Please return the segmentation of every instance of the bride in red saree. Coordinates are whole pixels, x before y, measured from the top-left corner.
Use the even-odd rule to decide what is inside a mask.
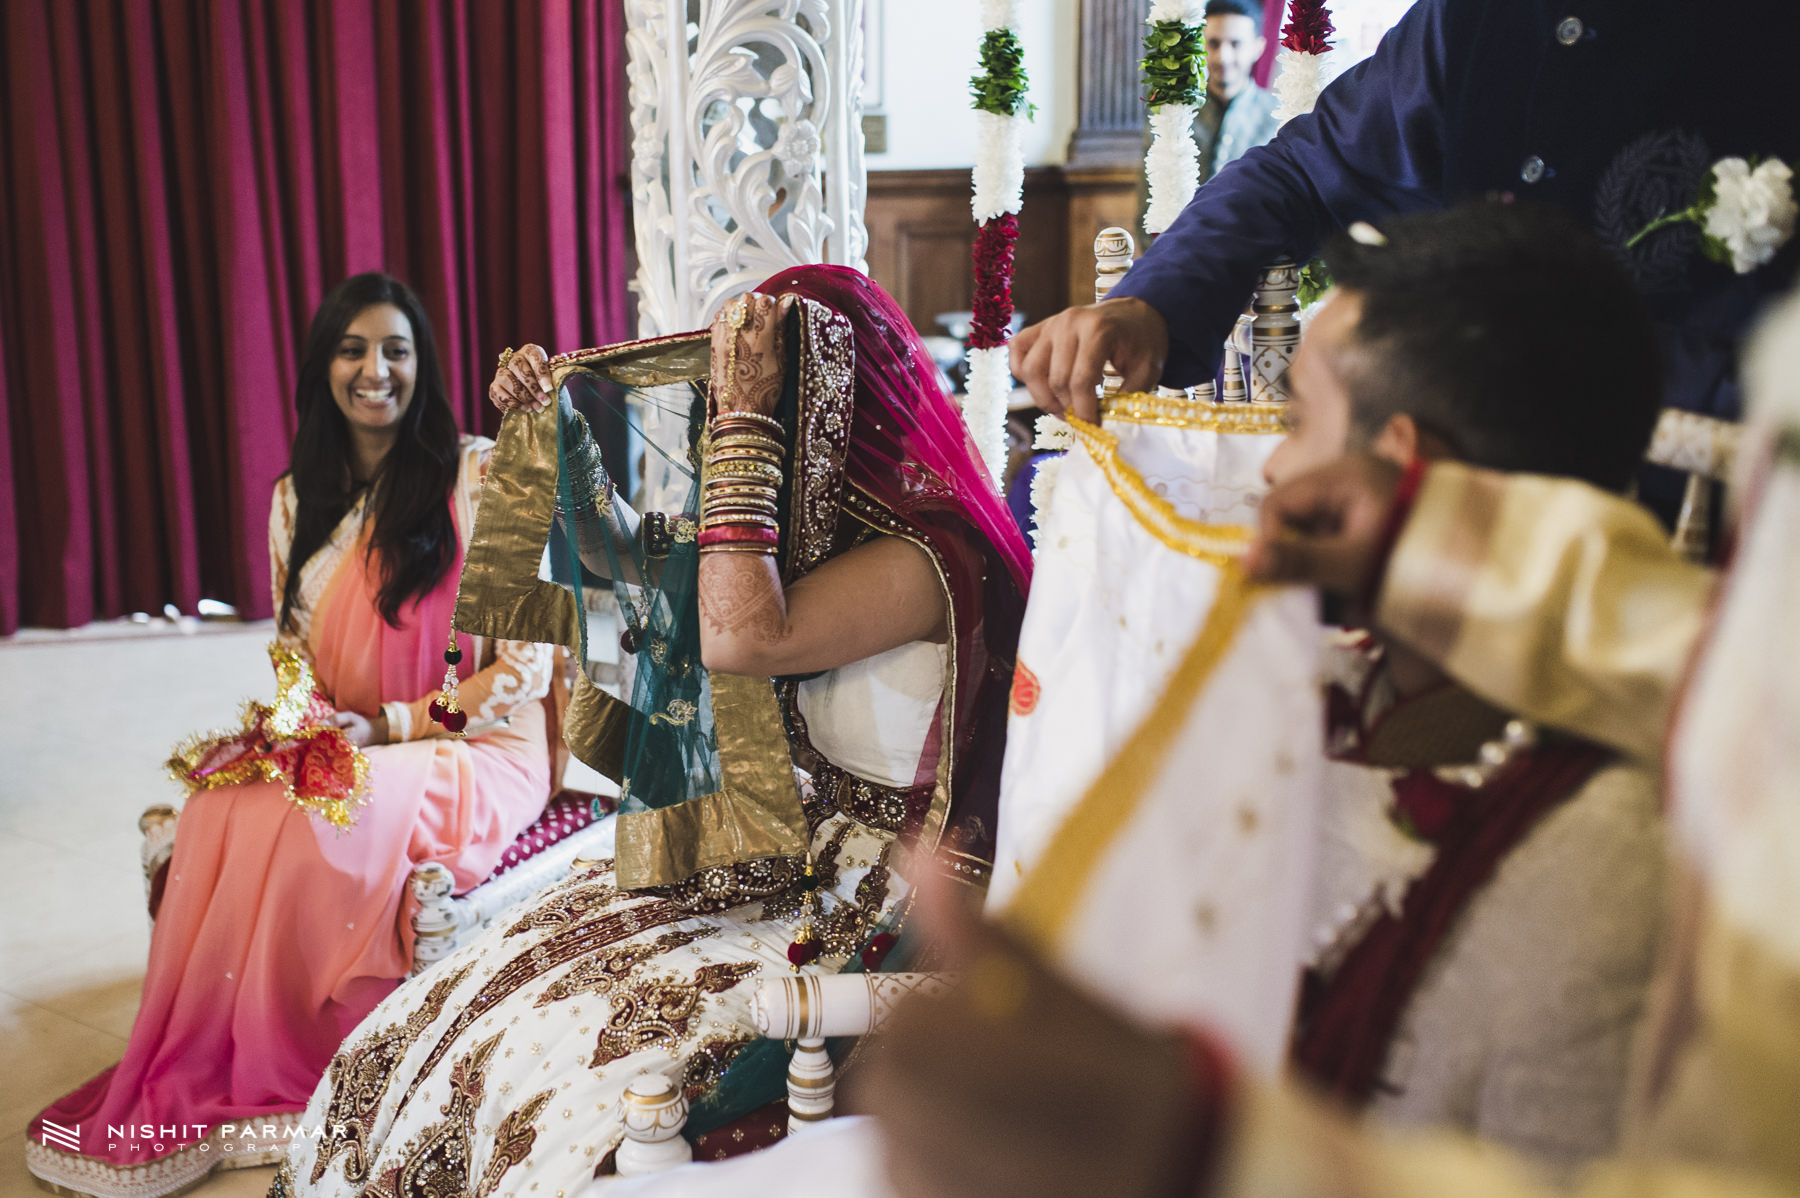
[[[1030,569],[1028,553],[918,337],[891,299],[859,272],[817,265],[784,272],[725,309],[711,331],[545,359],[528,346],[502,372],[490,394],[512,414],[502,429],[490,514],[471,551],[458,627],[516,627],[547,593],[535,574],[553,518],[585,529],[579,555],[591,578],[610,574],[624,601],[639,681],[624,722],[626,792],[614,858],[587,863],[380,1005],[336,1055],[304,1118],[323,1133],[296,1144],[271,1191],[286,1195],[571,1192],[593,1175],[620,1140],[619,1097],[635,1075],[661,1071],[683,1086],[715,1124],[762,1103],[770,1048],[753,1034],[748,1007],[759,975],[880,968],[903,929],[913,884],[933,872],[985,884],[1014,650]],[[631,512],[609,486],[577,422],[541,409],[581,371],[708,385],[698,506],[661,518]],[[581,695],[570,705],[570,749],[605,757],[604,735],[584,742]],[[511,557],[484,556],[522,527]]]

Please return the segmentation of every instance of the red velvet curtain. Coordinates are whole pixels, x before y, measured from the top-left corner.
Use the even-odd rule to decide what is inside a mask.
[[[0,547],[0,634],[24,624],[62,626],[216,596],[251,617],[269,614],[267,515],[271,487],[288,460],[297,351],[314,307],[332,285],[358,270],[385,269],[419,290],[435,324],[459,421],[467,430],[492,430],[484,389],[500,349],[532,339],[558,350],[627,336],[628,190],[622,4],[603,0],[5,0],[0,18],[0,173]]]

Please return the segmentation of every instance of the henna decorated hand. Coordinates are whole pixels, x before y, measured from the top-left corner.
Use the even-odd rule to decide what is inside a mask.
[[[503,413],[540,410],[551,401],[551,375],[548,365],[549,356],[541,346],[529,343],[516,350],[498,369],[488,391],[489,400]]]
[[[785,320],[795,301],[793,296],[774,297],[752,293],[727,302],[713,320],[712,333],[710,412],[738,410],[773,416],[780,400],[785,359]]]

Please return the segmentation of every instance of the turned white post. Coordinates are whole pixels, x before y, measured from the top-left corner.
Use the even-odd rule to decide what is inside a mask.
[[[1253,302],[1249,378],[1250,400],[1256,403],[1282,403],[1288,400],[1287,375],[1299,343],[1298,303],[1296,297],[1300,273],[1294,262],[1282,260],[1264,271]]]
[[[1095,290],[1096,302],[1104,301],[1117,282],[1121,280],[1129,269],[1135,256],[1135,240],[1129,230],[1112,225],[1104,229],[1095,237],[1094,248],[1097,268]],[[1113,365],[1109,361],[1103,368],[1102,395],[1114,395],[1122,388],[1122,379],[1116,375]]]
[[[147,808],[139,818],[138,825],[144,839],[140,847],[140,860],[144,881],[146,905],[151,897],[156,872],[171,860],[179,814],[171,805],[159,804]],[[156,920],[151,916],[152,927]]]
[[[1219,398],[1221,402],[1245,402],[1248,398],[1243,360],[1248,354],[1251,343],[1250,331],[1253,318],[1247,314],[1239,317],[1230,336],[1225,343],[1221,388]]]
[[[621,1113],[625,1138],[620,1144],[615,1158],[618,1176],[636,1176],[663,1171],[692,1161],[692,1150],[682,1133],[688,1113],[688,1103],[680,1087],[662,1074],[644,1074],[629,1083],[621,1100]]]
[[[460,921],[453,896],[454,879],[450,870],[441,863],[427,862],[414,867],[408,884],[419,905],[412,919],[415,936],[412,971],[415,976],[450,954]]]
[[[800,1039],[790,1063],[787,1080],[789,1118],[787,1135],[794,1136],[831,1117],[833,1110],[836,1080],[834,1066],[825,1048],[824,1037]]]

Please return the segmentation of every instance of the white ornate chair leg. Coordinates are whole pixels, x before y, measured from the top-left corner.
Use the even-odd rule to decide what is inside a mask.
[[[621,1099],[621,1113],[625,1137],[617,1150],[616,1167],[620,1177],[636,1176],[663,1171],[692,1161],[692,1149],[682,1135],[688,1113],[688,1103],[680,1087],[661,1074],[646,1074],[632,1080]]]
[[[171,859],[178,818],[176,809],[168,805],[154,805],[146,809],[139,818],[138,825],[144,838],[140,851],[147,905],[151,896],[156,872]],[[154,925],[154,915],[150,918]]]
[[[420,904],[412,919],[415,936],[412,971],[415,976],[451,953],[461,924],[456,902],[452,896],[454,881],[450,870],[440,863],[426,862],[414,868],[408,885]]]
[[[787,1078],[789,1119],[787,1135],[795,1136],[830,1118],[833,1111],[836,1080],[834,1066],[827,1051],[824,1038],[807,1038],[798,1040],[796,1050],[791,1060]]]

